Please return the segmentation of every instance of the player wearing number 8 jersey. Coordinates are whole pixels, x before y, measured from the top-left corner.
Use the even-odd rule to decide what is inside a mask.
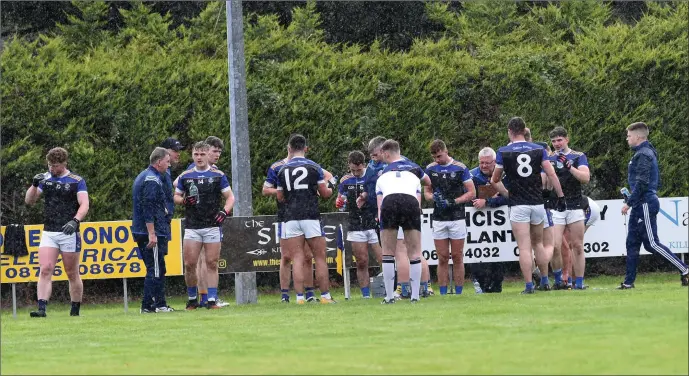
[[[57,147],[50,150],[46,157],[49,171],[35,175],[32,184],[27,190],[25,198],[26,205],[34,205],[42,193],[45,197],[44,220],[44,225],[38,252],[40,271],[37,287],[38,310],[30,313],[30,317],[46,317],[46,307],[52,291],[52,278],[58,257],[61,253],[64,269],[69,279],[69,291],[72,304],[70,316],[79,316],[83,287],[79,272],[79,260],[81,245],[79,226],[80,222],[87,214],[89,207],[89,200],[85,180],[81,177],[70,172],[67,168],[68,153],[65,149]]]
[[[530,294],[535,292],[532,276],[532,247],[535,253],[536,263],[541,270],[547,270],[547,266],[552,255],[545,254],[543,243],[543,222],[545,215],[542,192],[541,168],[550,179],[558,197],[557,211],[565,210],[562,190],[558,179],[553,168],[548,161],[546,151],[542,146],[532,143],[526,142],[524,136],[526,126],[523,119],[519,117],[514,117],[508,123],[508,135],[511,143],[497,150],[496,164],[491,181],[492,185],[503,195],[508,197],[508,205],[510,209],[510,219],[513,233],[516,239],[519,250],[519,259],[520,267],[526,283],[526,287],[523,293]],[[503,170],[509,182],[510,189],[509,193],[501,181]]]
[[[304,261],[305,255],[303,244],[305,239],[312,251],[316,262],[316,273],[321,293],[321,304],[335,303],[329,292],[329,282],[326,258],[326,245],[321,226],[318,204],[319,197],[326,198],[331,197],[332,191],[326,184],[323,170],[317,163],[305,158],[306,140],[303,135],[293,135],[290,139],[288,145],[288,152],[293,156],[278,172],[277,198],[284,204],[284,222],[281,235],[288,253],[292,256],[294,288],[297,293],[297,304],[304,304]]]

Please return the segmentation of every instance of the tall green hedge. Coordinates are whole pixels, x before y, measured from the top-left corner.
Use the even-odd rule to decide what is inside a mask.
[[[613,21],[608,5],[598,2],[565,2],[530,8],[526,3],[496,2],[466,2],[461,13],[452,12],[442,3],[429,3],[426,8],[429,18],[445,26],[444,34],[432,40],[416,40],[408,52],[389,52],[376,43],[364,52],[359,46],[326,44],[313,2],[294,10],[291,25],[282,27],[275,16],[246,15],[244,25],[255,214],[274,213],[275,202],[260,196],[261,185],[270,163],[284,156],[287,137],[294,132],[305,133],[311,145],[310,157],[337,174],[345,172],[345,155],[378,134],[400,140],[404,154],[422,164],[429,162],[428,143],[435,137],[444,139],[455,157],[475,166],[477,152],[484,146],[498,147],[506,143],[506,121],[513,116],[523,116],[538,140],[546,140],[548,131],[558,124],[569,129],[572,148],[588,153],[593,180],[585,189],[597,199],[616,198],[619,187],[626,184],[626,168],[630,153],[625,141],[625,126],[634,121],[646,121],[652,128],[651,139],[659,149],[663,184],[660,195],[687,195],[687,84],[687,3],[648,3],[648,11],[634,26]],[[68,23],[32,42],[14,38],[5,44],[1,64],[2,180],[3,222],[38,220],[38,210],[26,210],[22,204],[24,192],[34,174],[46,168],[43,157],[49,148],[62,145],[71,152],[71,168],[87,178],[92,202],[88,220],[112,220],[130,217],[131,180],[146,166],[150,150],[166,136],[176,136],[187,144],[213,134],[224,138],[229,147],[219,166],[230,173],[226,35],[223,2],[208,2],[204,11],[187,26],[171,27],[169,16],[155,13],[141,3],[122,13],[126,26],[114,33],[103,30],[107,8],[101,3],[74,3],[81,13],[70,17]]]

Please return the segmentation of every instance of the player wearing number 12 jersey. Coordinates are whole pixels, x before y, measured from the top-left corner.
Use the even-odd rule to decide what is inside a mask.
[[[500,193],[508,198],[508,205],[510,209],[510,219],[513,233],[516,239],[519,250],[519,259],[520,267],[526,283],[526,287],[523,293],[530,294],[535,292],[532,276],[532,247],[535,253],[536,262],[541,270],[547,270],[547,266],[552,256],[545,253],[543,245],[543,222],[545,215],[542,192],[541,168],[550,179],[558,197],[557,210],[562,211],[565,205],[561,186],[553,168],[547,159],[546,151],[542,146],[532,143],[526,142],[524,135],[526,126],[524,120],[518,116],[508,121],[508,135],[511,143],[497,150],[496,165],[492,176],[491,183]],[[509,193],[501,181],[503,170],[510,183]]]
[[[304,304],[304,261],[305,255],[303,244],[305,239],[312,251],[316,262],[316,273],[321,293],[321,304],[335,303],[329,292],[329,281],[326,257],[326,242],[322,232],[320,213],[318,206],[319,197],[326,198],[331,197],[332,191],[326,184],[323,169],[317,163],[305,158],[306,140],[303,135],[293,135],[290,139],[288,145],[288,151],[293,157],[281,167],[278,173],[277,199],[284,204],[284,224],[281,231],[281,236],[284,241],[283,245],[292,257],[294,287],[297,294],[297,304]]]

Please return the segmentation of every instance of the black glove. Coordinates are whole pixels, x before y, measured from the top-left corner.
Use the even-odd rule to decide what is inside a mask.
[[[184,199],[184,205],[187,206],[192,206],[197,204],[197,196],[186,196]]]
[[[38,187],[46,178],[45,173],[39,173],[39,174],[34,175],[32,184],[34,187]]]
[[[74,234],[77,230],[80,222],[78,219],[74,218],[73,219],[66,223],[62,228],[62,232],[66,235],[70,235]]]
[[[327,184],[328,188],[335,189],[337,185],[338,177],[334,175],[333,174],[332,178],[327,181]]]
[[[215,221],[217,225],[221,225],[224,221],[228,215],[228,214],[225,210],[221,210],[216,214],[215,219]]]
[[[557,160],[562,163],[564,169],[565,169],[569,170],[571,167],[572,166],[570,161],[567,158],[565,154],[559,154]]]
[[[563,212],[567,210],[567,207],[564,195],[563,197],[558,197],[556,202],[555,209],[555,210],[559,212]]]

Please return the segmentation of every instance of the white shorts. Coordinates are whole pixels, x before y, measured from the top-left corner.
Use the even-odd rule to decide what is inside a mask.
[[[66,235],[61,232],[56,232],[44,231],[43,230],[39,247],[40,248],[44,247],[57,248],[62,252],[81,252],[81,237],[79,231],[71,235]]]
[[[600,218],[601,207],[594,201],[589,198],[589,209],[585,214],[586,217],[585,222],[585,226],[593,226]]]
[[[553,223],[556,225],[565,225],[574,223],[585,220],[585,215],[583,209],[575,209],[573,210],[566,210],[563,212],[555,211],[554,210],[552,214],[553,218]]]
[[[433,221],[433,239],[443,240],[444,239],[466,239],[467,233],[466,224],[464,220],[456,220],[454,221]]]
[[[184,240],[190,240],[200,242],[205,244],[216,243],[220,243],[222,239],[221,232],[219,227],[210,227],[212,228],[196,229],[185,229]]]
[[[544,229],[546,229],[553,226],[553,222],[552,211],[551,209],[545,209],[544,225]]]
[[[364,242],[370,244],[376,244],[379,242],[377,233],[372,228],[368,230],[356,231],[348,231],[347,236],[347,241],[354,242]]]
[[[510,207],[509,212],[510,221],[514,222],[523,223],[529,222],[530,224],[535,225],[542,223],[546,215],[544,205],[518,205]]]
[[[308,239],[316,237],[323,236],[323,229],[321,228],[321,224],[319,220],[293,220],[291,221],[283,222],[281,230],[281,239],[288,239],[304,235],[303,236]]]

